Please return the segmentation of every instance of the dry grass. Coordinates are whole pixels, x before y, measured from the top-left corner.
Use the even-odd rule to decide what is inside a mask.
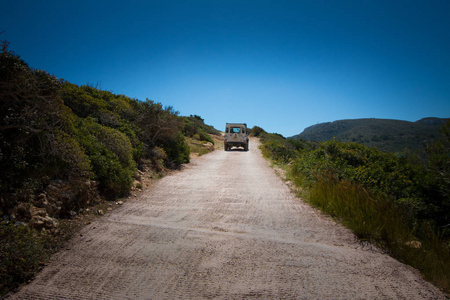
[[[363,241],[367,241],[380,247],[397,259],[418,269],[426,279],[434,283],[448,292],[450,291],[450,250],[447,244],[441,240],[428,224],[422,223],[412,229],[408,226],[401,213],[391,200],[382,196],[376,196],[368,192],[358,184],[346,181],[338,181],[329,173],[317,180],[316,184],[311,188],[308,200],[311,204],[319,208],[341,222],[350,229]]]

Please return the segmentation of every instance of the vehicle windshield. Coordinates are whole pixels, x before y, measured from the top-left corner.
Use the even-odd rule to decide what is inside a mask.
[[[240,133],[241,132],[241,128],[239,127],[232,127],[231,129],[231,133]]]

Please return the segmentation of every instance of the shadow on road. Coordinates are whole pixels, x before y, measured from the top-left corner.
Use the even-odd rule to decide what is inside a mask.
[[[225,150],[227,152],[249,152],[247,151],[242,148],[231,148],[233,149]]]

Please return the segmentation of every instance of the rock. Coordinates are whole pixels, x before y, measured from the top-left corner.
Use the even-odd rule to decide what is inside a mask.
[[[62,211],[60,207],[64,207],[64,203],[76,203],[80,200],[76,198],[79,197],[79,189],[75,188],[70,184],[61,180],[54,180],[47,186],[45,190],[48,204],[45,207],[51,216],[60,216],[62,213],[67,214],[66,210]],[[85,181],[85,186],[95,186],[95,182],[91,182]],[[87,190],[92,190],[92,188],[90,189],[88,188]]]
[[[142,188],[142,184],[139,180],[135,180],[133,183],[132,188],[131,186],[131,190],[138,190]]]
[[[32,218],[36,216],[44,217],[48,216],[48,214],[45,208],[41,208],[33,206],[31,206],[30,209],[31,216]]]
[[[142,180],[143,177],[145,173],[139,170],[137,170],[136,175],[137,180],[140,180],[138,181]]]
[[[37,195],[33,201],[33,204],[37,207],[44,207],[44,205],[48,205],[47,193],[39,193],[41,194]]]
[[[214,150],[214,146],[211,142],[207,142],[207,143],[202,144],[202,147],[209,150],[213,151]]]
[[[104,211],[100,209],[97,211],[98,215],[104,215]]]
[[[418,249],[421,248],[422,245],[420,241],[411,241],[404,243],[409,247]]]
[[[49,194],[57,194],[59,192],[59,188],[55,185],[51,184],[49,184],[46,189],[48,195]]]
[[[23,222],[19,221],[15,222],[14,225],[16,227],[23,226],[27,226],[27,224]]]
[[[31,224],[33,228],[40,230],[47,229],[45,230],[55,231],[57,228],[59,224],[57,220],[48,216],[44,209],[34,208],[33,211],[33,216],[30,223]]]
[[[57,220],[52,218],[48,216],[47,216],[43,218],[44,224],[44,228],[49,229],[54,229],[58,227],[58,222]]]
[[[87,180],[85,183],[85,186],[89,189],[93,189],[97,188],[98,184],[98,182],[96,181],[91,180]]]
[[[115,203],[118,205],[123,205],[123,201],[119,201]]]

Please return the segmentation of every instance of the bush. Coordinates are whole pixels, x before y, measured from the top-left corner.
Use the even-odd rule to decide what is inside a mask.
[[[97,124],[93,119],[88,118],[79,121],[78,130],[79,130],[78,137],[80,143],[85,149],[88,155],[92,165],[92,171],[94,174],[94,179],[99,181],[101,191],[109,198],[126,195],[131,187],[136,170],[136,164],[132,156],[133,151],[130,140],[124,134],[117,130]]]
[[[139,135],[141,141],[146,145],[147,149],[151,149],[155,146],[160,145],[169,140],[175,139],[181,130],[182,126],[182,121],[178,116],[178,112],[174,111],[172,107],[163,108],[162,104],[147,99],[145,102],[136,102],[136,116],[134,123],[140,128]]]
[[[173,139],[167,141],[162,144],[167,154],[167,165],[172,168],[178,168],[181,164],[190,162],[190,150],[187,144],[183,135],[179,134],[178,136]]]
[[[445,201],[437,202],[438,197],[434,194],[436,190],[430,180],[431,174],[426,168],[424,163],[414,156],[406,154],[402,156],[381,152],[375,148],[371,148],[355,143],[345,143],[334,141],[322,143],[319,148],[311,151],[301,151],[297,159],[295,159],[290,171],[291,176],[303,184],[310,185],[314,183],[317,174],[332,172],[340,180],[346,180],[357,183],[374,194],[392,198],[403,211],[412,226],[422,219],[434,220],[438,226],[443,226],[448,218],[448,212],[445,208]]]
[[[256,137],[258,137],[262,134],[267,132],[262,128],[257,126],[252,127],[254,128],[249,129],[249,135]]]
[[[152,153],[151,160],[153,166],[157,172],[161,172],[164,169],[165,163],[166,162],[168,158],[167,154],[164,149],[157,146],[156,146],[152,149]]]
[[[2,166],[0,170],[0,190],[1,208],[3,212],[8,213],[19,202],[30,201],[38,192],[42,191],[51,180],[58,179],[69,181],[71,186],[78,190],[82,188],[82,183],[89,178],[89,162],[83,150],[72,137],[74,128],[73,123],[76,117],[64,104],[60,96],[61,82],[44,71],[30,69],[27,64],[14,54],[8,51],[4,43],[0,57],[0,96],[2,100],[0,104],[0,162]]]
[[[200,141],[206,141],[215,144],[214,141],[209,134],[215,134],[219,136],[220,132],[216,130],[211,126],[204,124],[204,120],[200,117],[196,115],[194,116],[191,115],[190,117],[183,117],[184,121],[184,126],[182,131],[184,135],[188,137],[192,137]]]
[[[24,225],[19,225],[15,226],[11,224],[0,223],[0,296],[18,287],[20,283],[24,283],[33,278],[35,272],[39,270],[43,263],[49,258],[45,248],[45,244],[46,240],[44,236]]]
[[[442,136],[438,141],[428,146],[426,151],[427,155],[426,167],[427,173],[425,178],[420,178],[425,185],[423,189],[429,200],[429,203],[434,206],[434,212],[429,216],[434,218],[440,226],[447,228],[450,226],[450,121],[446,121],[448,122],[442,126],[441,131]]]
[[[295,158],[297,156],[297,152],[291,143],[288,142],[283,136],[276,134],[261,133],[260,136],[262,143],[262,151],[265,156],[271,158],[279,163],[289,163],[291,159]]]

